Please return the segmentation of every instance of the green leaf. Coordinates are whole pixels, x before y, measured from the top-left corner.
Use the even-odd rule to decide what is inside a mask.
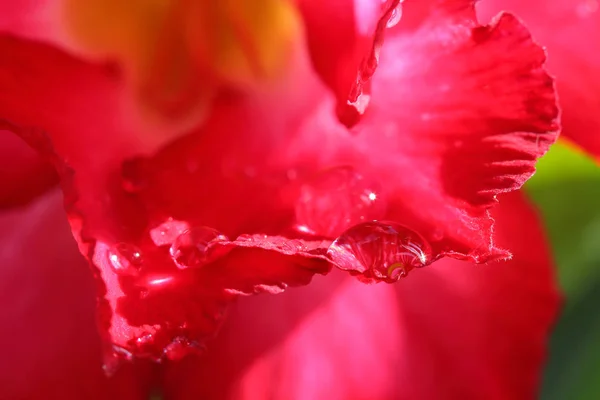
[[[600,169],[594,161],[579,151],[563,144],[558,144],[538,163],[538,171],[526,186],[526,191],[541,211],[558,268],[558,278],[567,300],[551,340],[549,360],[545,371],[541,398],[545,400],[573,399],[584,400],[600,399],[600,312],[598,308],[600,304]]]

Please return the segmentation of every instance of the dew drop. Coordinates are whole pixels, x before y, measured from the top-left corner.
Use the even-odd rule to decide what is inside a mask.
[[[388,20],[387,25],[386,23],[387,28],[391,28],[397,25],[401,19],[402,15],[402,5],[399,3],[392,11],[392,12]]]
[[[201,348],[198,343],[190,340],[182,336],[178,336],[169,343],[164,349],[163,353],[166,358],[172,361],[176,361],[180,360],[187,355],[201,352]]]
[[[138,274],[141,268],[143,260],[141,250],[135,245],[127,243],[118,243],[111,247],[108,252],[108,258],[113,269],[117,274],[122,275],[134,276]]]
[[[133,357],[132,353],[125,349],[119,346],[112,345],[110,350],[104,355],[104,360],[102,368],[106,376],[110,377],[114,376],[124,361],[132,361]]]
[[[365,278],[390,282],[396,281],[400,278],[406,276],[411,269],[425,266],[432,262],[432,252],[430,244],[418,233],[398,223],[373,221],[364,223],[354,226],[345,232],[332,243],[328,250],[327,254],[340,269],[350,271],[355,271],[362,274]]]
[[[324,171],[318,174],[301,186],[300,193],[295,209],[297,229],[304,233],[310,233],[327,237],[336,237],[351,226],[361,223],[378,219],[384,215],[386,206],[381,197],[380,191],[377,185],[369,181],[350,167],[336,167]]]
[[[185,231],[175,239],[170,248],[170,254],[177,266],[182,269],[202,266],[214,260],[215,253],[211,251],[211,246],[218,242],[223,242],[228,241],[227,237],[216,230],[208,227],[196,227]]]

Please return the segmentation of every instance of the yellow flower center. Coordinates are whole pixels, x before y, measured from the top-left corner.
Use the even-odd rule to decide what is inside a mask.
[[[128,81],[132,83],[139,100],[149,109],[168,117],[180,117],[195,111],[203,111],[219,86],[230,85],[245,87],[276,77],[284,68],[300,26],[297,9],[287,0],[65,0],[64,16],[67,31],[77,48],[88,56],[117,61],[124,70]]]

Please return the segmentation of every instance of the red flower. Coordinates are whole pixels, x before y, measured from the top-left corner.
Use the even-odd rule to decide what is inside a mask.
[[[397,2],[301,2],[297,5],[265,0],[266,10],[279,17],[265,24],[282,36],[264,40],[263,27],[250,10],[198,3],[165,11],[166,16],[137,25],[125,8],[116,8],[114,30],[127,33],[116,41],[85,19],[94,14],[68,9],[66,20],[79,43],[67,42],[48,16],[53,7],[4,4],[0,26],[17,36],[0,36],[0,78],[0,128],[15,132],[52,161],[61,178],[69,222],[82,254],[90,261],[98,286],[100,332],[110,368],[111,357],[167,359],[158,372],[168,398],[223,397],[332,398],[439,397],[440,391],[458,397],[517,398],[534,396],[544,338],[557,304],[544,242],[535,217],[519,195],[504,196],[494,243],[490,210],[499,194],[517,189],[533,172],[535,162],[556,138],[558,127],[553,82],[543,69],[545,56],[516,17],[504,13],[486,27],[476,23],[472,1],[407,1],[402,10]],[[26,251],[37,240],[64,240],[55,221],[56,198],[48,197],[24,212],[7,213],[5,225],[36,226],[35,234],[5,244],[11,261],[37,272],[39,257],[55,267],[41,291],[48,304],[36,302],[30,315],[52,311],[52,346],[34,344],[28,321],[14,351],[27,356],[1,375],[9,377],[7,396],[33,398],[49,392],[65,397],[115,396],[97,369],[99,353],[81,353],[100,346],[88,320],[81,324],[87,334],[71,336],[64,325],[75,321],[61,312],[60,301],[82,316],[90,307],[76,300],[91,288],[66,240],[34,255]],[[283,292],[287,287],[308,285],[314,274],[327,274],[333,265],[367,282],[394,282],[410,273],[410,279],[396,286],[367,287],[336,273],[305,288],[239,302],[217,338],[211,341],[229,306],[240,295]],[[41,376],[68,347],[78,353],[67,357],[64,364],[29,388],[12,378],[27,371],[24,362],[39,354]],[[516,261],[479,270],[445,257],[482,263],[511,257],[505,247],[515,252]],[[143,391],[147,386],[131,386],[130,365],[109,383]],[[9,281],[24,281],[6,296],[30,298],[20,268]],[[228,52],[204,39],[215,32],[230,45]],[[117,62],[117,68],[78,59],[82,51],[89,57]],[[209,346],[202,357],[177,362],[185,353]],[[187,17],[215,12],[199,29]],[[27,18],[34,20],[44,30],[33,30]]]

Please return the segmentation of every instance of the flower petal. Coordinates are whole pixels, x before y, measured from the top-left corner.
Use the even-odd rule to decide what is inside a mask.
[[[337,99],[336,113],[341,123],[349,127],[355,125],[360,119],[365,110],[364,98],[369,96],[370,88],[370,80],[376,68],[386,26],[395,13],[401,13],[400,0],[366,0],[362,1],[346,0],[327,1],[301,0],[299,6],[305,24],[307,40],[314,68],[323,80],[334,93]]]
[[[102,369],[102,349],[95,322],[94,282],[89,275],[85,260],[79,253],[66,221],[59,192],[54,191],[40,197],[25,208],[0,213],[0,261],[1,265],[0,298],[3,306],[0,310],[0,343],[3,361],[0,365],[0,398],[29,400],[50,398],[71,399],[142,399],[147,397],[150,386],[148,365],[122,366],[112,378],[107,378]]]
[[[506,256],[491,242],[491,220],[487,213],[497,193],[516,189],[532,173],[535,160],[555,138],[555,122],[556,112],[552,82],[542,69],[543,54],[516,19],[505,15],[490,29],[433,18],[415,32],[395,32],[372,86],[378,97],[353,136],[333,118],[330,99],[313,76],[302,53],[286,81],[262,94],[220,93],[205,124],[165,146],[165,136],[142,140],[139,134],[150,128],[133,119],[121,97],[122,83],[105,67],[89,65],[48,47],[5,37],[0,45],[14,55],[0,66],[0,112],[7,120],[3,126],[18,133],[37,148],[53,157],[62,176],[70,221],[82,252],[93,262],[97,276],[102,279],[100,312],[106,340],[135,353],[155,358],[182,353],[168,350],[183,344],[199,347],[218,329],[224,308],[236,295],[265,291],[278,292],[286,287],[307,284],[313,274],[328,272],[325,253],[332,240],[341,233],[338,222],[380,219],[383,207],[375,213],[362,213],[377,195],[362,186],[369,179],[385,182],[389,219],[408,225],[434,244],[435,253],[428,261],[447,255],[480,261]],[[346,164],[365,173],[331,185],[334,195],[312,196],[319,185],[306,191],[307,179],[324,170]],[[331,229],[326,232],[293,229],[299,215],[313,222],[324,217]],[[188,250],[202,253],[189,255],[204,265],[182,265],[177,259]],[[352,199],[336,203],[337,188],[352,188]],[[296,206],[306,192],[313,198],[312,211]],[[440,94],[431,90],[428,80],[436,87],[446,83],[456,89]],[[188,247],[183,251],[175,241],[183,234]],[[336,168],[335,179],[350,177]],[[506,56],[506,47],[515,47],[515,56]],[[423,120],[422,113],[432,113],[437,118]],[[38,130],[31,127],[46,129],[51,142]],[[441,72],[434,67],[446,63],[449,67]],[[468,144],[455,147],[457,140]],[[412,176],[397,171],[411,171]]]
[[[533,173],[536,161],[557,138],[559,126],[555,92],[552,79],[544,69],[545,53],[534,41],[525,28],[513,15],[504,14],[487,26],[478,26],[472,18],[473,8],[464,8],[465,2],[443,3],[443,8],[423,18],[423,9],[406,2],[404,14],[410,24],[394,27],[382,50],[379,68],[372,81],[372,96],[369,111],[350,134],[329,115],[331,105],[326,98],[305,121],[291,152],[284,155],[288,161],[312,159],[314,164],[325,166],[349,164],[359,169],[364,180],[378,182],[380,189],[377,198],[387,205],[387,211],[376,217],[370,216],[366,220],[392,221],[407,227],[413,237],[421,237],[433,248],[424,265],[445,256],[481,262],[510,257],[510,253],[496,246],[493,240],[493,220],[489,214],[498,194],[518,189]],[[364,271],[370,267],[362,262],[342,265],[334,260],[341,267],[370,281],[374,278]],[[332,219],[345,204],[332,201],[320,216],[323,220]]]
[[[266,295],[240,301],[217,339],[200,361],[190,359],[171,365],[165,377],[165,397],[178,400],[204,397],[215,399],[249,399],[269,397],[275,399],[331,398],[422,399],[453,398],[525,399],[535,397],[549,329],[555,317],[558,301],[552,268],[542,229],[535,213],[519,193],[504,196],[496,214],[499,243],[514,248],[515,259],[482,267],[447,259],[416,273],[401,284],[365,286],[336,274],[315,280],[312,286],[286,292],[274,301]]]
[[[476,262],[507,256],[491,240],[492,222],[487,210],[495,204],[497,194],[517,189],[533,174],[535,162],[558,137],[558,109],[552,80],[543,68],[545,57],[543,50],[533,42],[525,27],[513,16],[505,13],[487,26],[463,24],[449,25],[436,19],[426,21],[413,31],[400,31],[389,37],[382,52],[380,66],[373,82],[373,96],[370,114],[364,118],[364,131],[357,132],[362,138],[365,157],[378,154],[372,161],[381,175],[381,180],[388,183],[392,207],[387,218],[417,228],[431,242],[437,255],[463,255]],[[408,2],[404,8],[405,15],[410,15],[411,10]]]
[[[19,138],[10,132],[4,132],[0,131],[0,158],[3,162],[0,165],[0,182],[2,182],[2,188],[0,192],[0,208],[12,207],[28,203],[28,202],[52,187],[57,184],[58,180],[54,169],[52,165],[41,158],[38,154]]]
[[[556,78],[561,101],[563,126],[564,135],[597,157],[600,157],[600,88],[600,80],[597,72],[600,68],[600,58],[596,50],[600,45],[600,9],[598,1],[594,0],[571,1],[567,0],[558,0],[546,1],[543,7],[539,7],[530,2],[512,0],[506,1],[485,0],[477,6],[485,19],[502,10],[509,10],[522,17],[536,39],[546,46],[548,53],[548,69]]]
[[[180,343],[185,336],[191,347],[199,347],[218,327],[225,306],[238,295],[264,291],[280,291],[286,287],[308,283],[313,274],[327,272],[330,266],[322,260],[324,254],[322,241],[291,242],[278,236],[265,236],[265,233],[280,233],[269,224],[281,224],[275,198],[261,205],[260,200],[273,193],[272,185],[262,192],[263,183],[243,180],[237,185],[239,168],[248,167],[239,156],[246,151],[240,139],[238,145],[223,149],[226,143],[214,139],[236,132],[228,122],[236,114],[243,116],[240,128],[253,108],[240,105],[217,107],[222,112],[209,121],[207,128],[166,148],[145,162],[142,156],[156,150],[161,141],[140,141],[136,133],[145,128],[132,120],[120,95],[123,89],[119,81],[105,68],[84,63],[48,46],[3,36],[0,46],[13,56],[9,59],[0,59],[0,115],[6,118],[0,127],[16,132],[33,146],[53,160],[61,176],[70,222],[82,253],[92,262],[96,276],[102,279],[100,287],[100,316],[104,339],[136,354],[156,358],[176,353],[167,350],[173,342]],[[178,268],[169,249],[175,242],[156,238],[170,226],[188,229],[209,225],[236,239],[241,233],[261,234],[230,241],[226,238],[214,246],[216,257],[208,268]],[[141,263],[141,274],[123,271],[124,266]],[[226,176],[231,171],[220,164],[224,161],[235,160],[234,176]],[[278,131],[288,121],[271,120]],[[268,218],[261,217],[253,206],[271,213]],[[258,140],[239,129],[242,140]],[[142,170],[141,181],[136,181],[137,169]],[[189,144],[192,152],[185,152],[180,148]]]

